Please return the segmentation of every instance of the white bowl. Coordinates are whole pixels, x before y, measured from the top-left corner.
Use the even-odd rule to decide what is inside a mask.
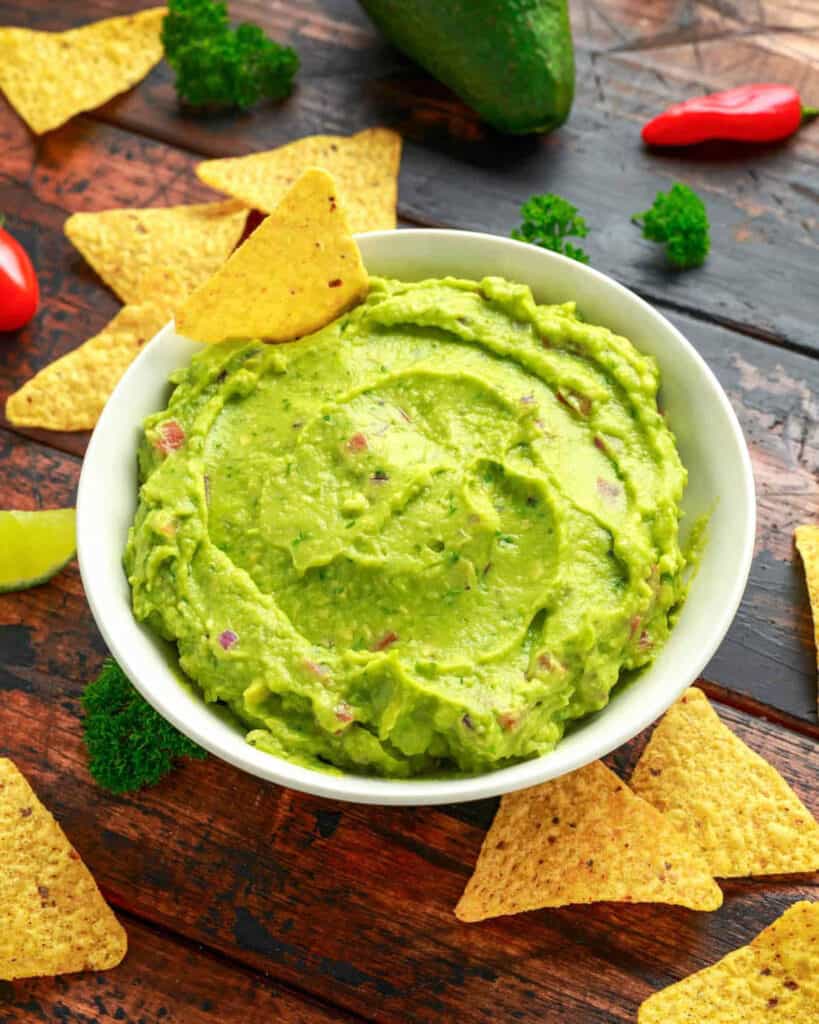
[[[401,781],[346,774],[336,776],[298,766],[247,745],[239,728],[222,719],[174,674],[172,649],[134,619],[121,559],[137,500],[136,450],[145,416],[167,405],[169,372],[187,363],[200,346],[176,335],[172,323],[161,330],[129,368],[106,405],[87,450],[79,485],[77,530],[80,570],[92,612],[109,648],[139,691],[166,719],[213,754],[254,775],[305,792],[362,803],[423,805],[471,800],[531,786],[584,765],[620,746],[655,720],[696,679],[723,639],[739,605],[750,567],[755,531],[755,492],[750,461],[739,424],[723,390],[701,357],[675,327],[635,294],[591,268],[527,244],[484,234],[442,230],[406,230],[366,234],[357,239],[369,272],[409,280],[452,275],[475,279],[494,274],[530,285],[538,302],[576,301],[583,316],[629,337],[639,349],[656,357],[662,372],[662,401],[690,478],[683,504],[689,522],[705,511],[712,515],[699,571],[676,627],[656,660],[635,682],[614,695],[606,708],[577,724],[552,753],[509,767],[464,779]]]

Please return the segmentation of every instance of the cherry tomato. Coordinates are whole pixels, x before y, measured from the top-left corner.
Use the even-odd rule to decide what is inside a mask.
[[[37,279],[31,262],[27,254],[18,241],[0,226],[0,331],[13,331],[22,327],[30,321],[37,309],[39,298],[39,289]]]

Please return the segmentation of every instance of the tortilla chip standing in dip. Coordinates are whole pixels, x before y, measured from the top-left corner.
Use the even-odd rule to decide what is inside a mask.
[[[148,418],[140,451],[141,498],[124,555],[135,615],[178,645],[181,666],[209,701],[228,704],[257,748],[314,768],[400,777],[485,770],[553,749],[569,721],[604,706],[621,673],[648,665],[666,639],[687,589],[679,532],[680,500],[687,480],[672,435],[657,407],[658,371],[628,340],[577,318],[573,305],[537,306],[528,287],[500,279],[407,282],[370,278],[369,288],[330,177],[315,169],[301,178],[272,215],[177,313],[177,330],[208,345],[174,375],[169,406]]]
[[[178,332],[200,342],[215,343],[238,338],[259,338],[269,341],[288,341],[320,329],[363,298],[367,289],[367,276],[340,203],[336,183],[327,172],[316,168],[305,171],[275,210],[211,278],[197,289],[175,314]]]

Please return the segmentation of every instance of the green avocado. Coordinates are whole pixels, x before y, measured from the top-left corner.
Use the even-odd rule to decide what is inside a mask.
[[[241,340],[208,346],[176,374],[168,407],[148,418],[140,451],[140,500],[124,558],[136,617],[178,645],[180,666],[208,700],[229,706],[257,748],[308,766],[394,777],[485,771],[551,750],[573,720],[604,707],[617,681],[651,662],[667,638],[686,591],[685,556],[679,545],[680,500],[687,480],[672,435],[657,407],[658,371],[628,340],[577,318],[572,305],[537,306],[527,287],[494,277],[478,282],[448,279],[411,283],[372,278],[367,301],[311,336],[281,346]]]
[[[570,112],[574,90],[574,59],[567,0],[371,0],[360,0],[362,6],[390,41],[452,89],[486,121],[502,132],[519,134],[550,131],[562,123]]]

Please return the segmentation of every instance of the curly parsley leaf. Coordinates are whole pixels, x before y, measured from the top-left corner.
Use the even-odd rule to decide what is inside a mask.
[[[178,759],[188,757],[202,759],[208,754],[159,715],[138,693],[115,661],[109,659],[104,663],[100,676],[86,687],[82,700],[85,715],[83,723],[84,738],[89,757],[89,770],[100,786],[116,793],[132,792],[155,784],[172,771]]]
[[[642,227],[644,238],[664,244],[667,258],[676,268],[683,269],[697,267],[703,264],[710,248],[709,220],[704,202],[690,187],[676,182],[667,194],[659,191],[651,208],[632,217],[633,222]]]
[[[279,100],[290,94],[300,60],[295,51],[268,38],[260,27],[247,22],[231,30],[225,4],[214,0],[170,0],[161,33],[166,57],[176,73],[175,87],[180,98],[195,107],[237,107],[246,111],[264,98]]]
[[[511,237],[559,253],[583,263],[589,263],[589,258],[583,249],[564,241],[568,237],[584,238],[588,235],[588,229],[584,218],[578,215],[578,209],[564,198],[554,194],[546,194],[533,196],[521,205],[521,226],[511,232]]]

